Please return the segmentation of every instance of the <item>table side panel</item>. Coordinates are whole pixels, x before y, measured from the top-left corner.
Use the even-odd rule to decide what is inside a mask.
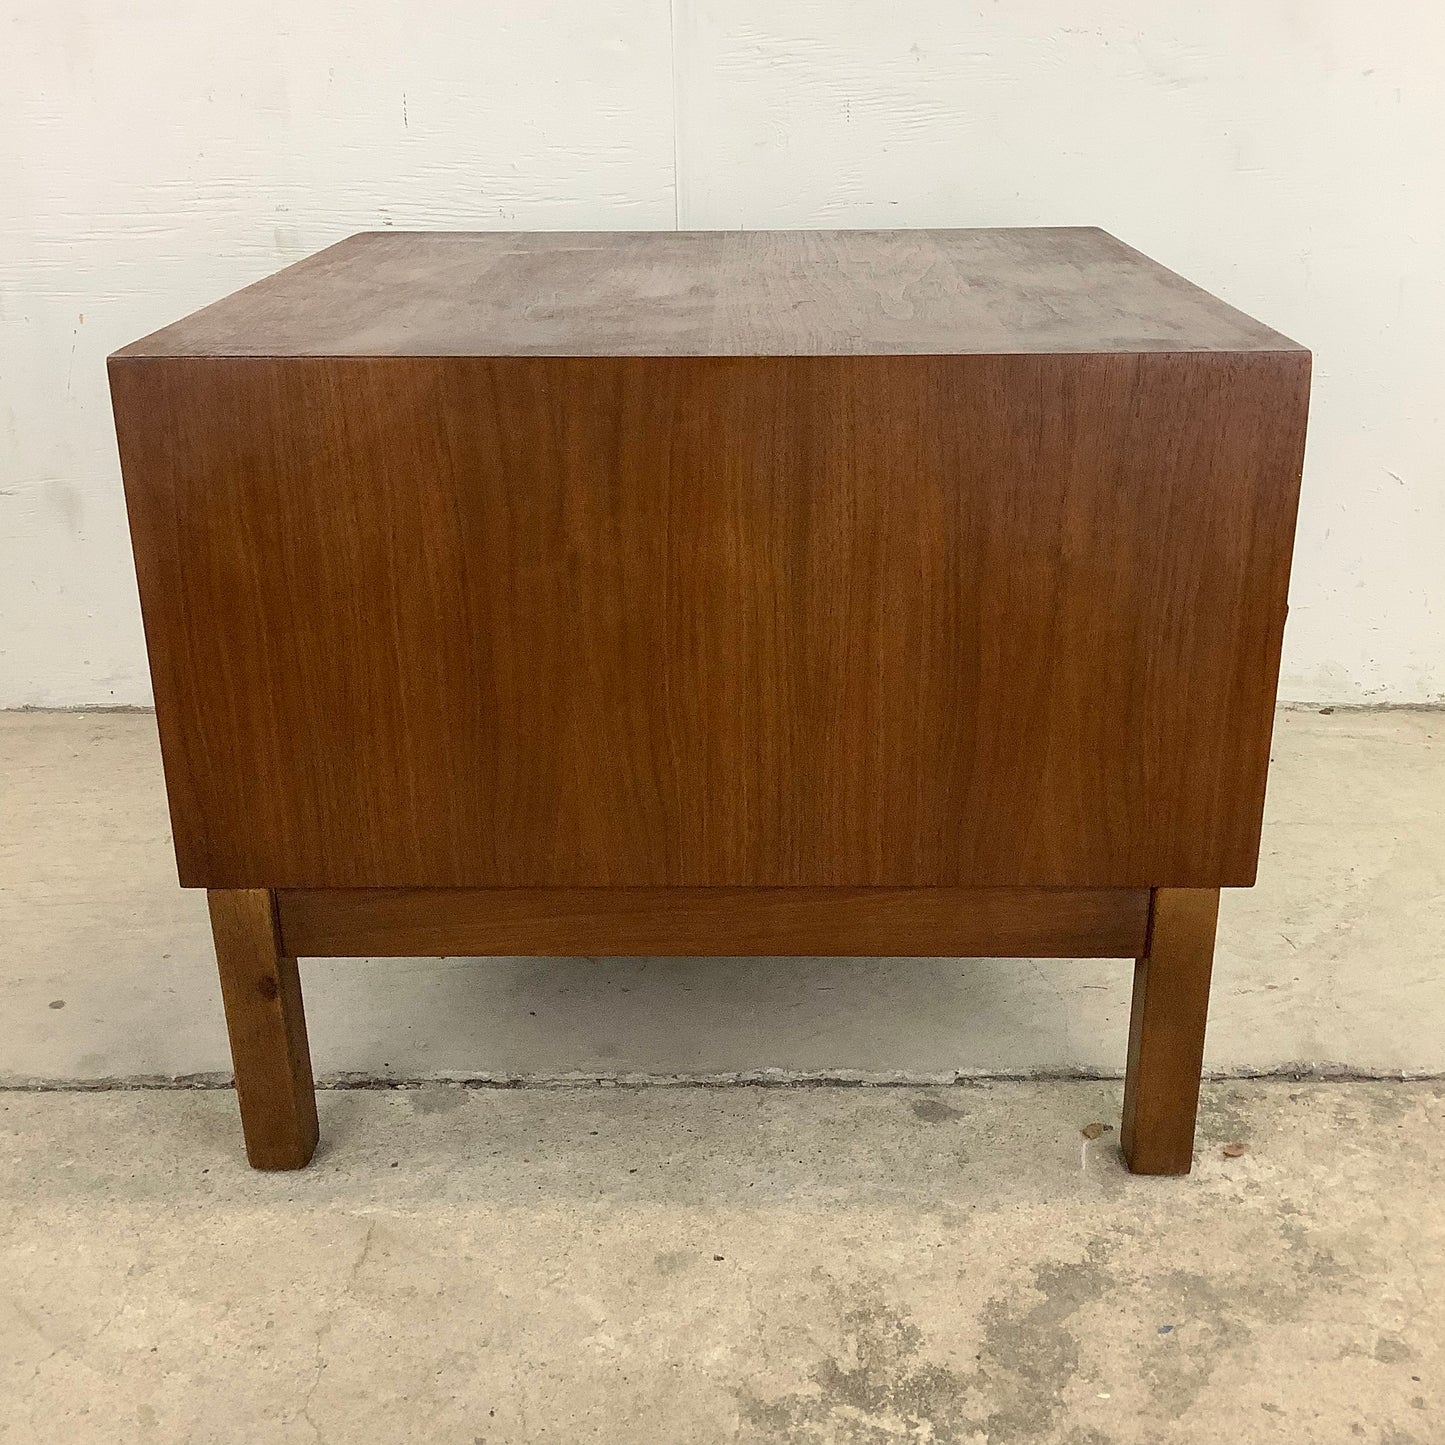
[[[1309,356],[1305,353],[829,358],[128,358],[112,362],[113,392],[182,882],[211,888],[696,886],[1221,886],[1253,881],[1303,442]]]
[[[1151,896],[1149,890],[862,888],[663,888],[281,890],[275,896],[285,946],[294,956],[698,956],[1139,957],[1145,949]]]

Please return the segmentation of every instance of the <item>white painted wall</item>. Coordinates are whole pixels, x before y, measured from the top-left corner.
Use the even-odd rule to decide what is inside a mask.
[[[357,229],[380,226],[559,228],[1099,224],[1315,349],[1316,387],[1282,696],[1319,702],[1445,700],[1445,190],[1439,156],[1445,148],[1445,10],[1418,0],[1103,0],[1084,6],[1059,0],[539,0],[301,0],[2,1],[0,25],[0,706],[146,703],[149,695],[102,363],[114,347]]]

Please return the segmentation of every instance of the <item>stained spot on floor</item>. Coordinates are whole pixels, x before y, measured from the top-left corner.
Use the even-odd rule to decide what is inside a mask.
[[[993,1402],[993,1407],[978,1424],[987,1440],[1030,1440],[1044,1435],[1057,1421],[1064,1406],[1064,1392],[1079,1371],[1079,1340],[1070,1320],[1085,1306],[1106,1295],[1115,1285],[1118,1273],[1110,1261],[1115,1250],[1109,1241],[1090,1242],[1081,1260],[1040,1262],[1020,1286],[989,1301],[983,1309],[984,1343],[979,1362],[979,1387],[983,1397]]]
[[[927,1123],[940,1123],[964,1117],[964,1112],[936,1098],[925,1096],[913,1098],[910,1102],[910,1110],[916,1118]]]
[[[1408,1344],[1397,1335],[1382,1335],[1377,1341],[1373,1353],[1376,1360],[1388,1363],[1400,1363],[1410,1360],[1414,1353]]]
[[[860,1445],[903,1439],[925,1439],[937,1445],[963,1445],[971,1436],[965,1409],[968,1375],[923,1357],[924,1334],[907,1316],[886,1302],[880,1285],[866,1282],[849,1291],[837,1286],[832,1293],[843,1305],[840,1322],[843,1349],[818,1361],[810,1371],[811,1388],[766,1401],[745,1390],[738,1395],[741,1420],[755,1432],[752,1439],[789,1442],[828,1440]]]
[[[924,1439],[939,1445],[971,1445],[979,1439],[1004,1441],[1038,1439],[1056,1423],[1079,1365],[1079,1341],[1070,1322],[1077,1312],[1112,1288],[1111,1243],[1091,1243],[1082,1260],[1042,1262],[1006,1293],[989,1301],[982,1311],[983,1342],[974,1359],[961,1369],[936,1358],[940,1342],[926,1340],[916,1323],[886,1300],[881,1284],[871,1283],[833,1289],[842,1304],[839,1328],[844,1347],[818,1361],[809,1372],[810,1388],[767,1401],[745,1391],[739,1397],[740,1416],[758,1433],[754,1438],[790,1442],[826,1440],[868,1445],[901,1439]]]
[[[694,1257],[688,1251],[662,1251],[655,1256],[654,1266],[658,1274],[664,1276],[669,1276],[677,1273],[686,1267]]]

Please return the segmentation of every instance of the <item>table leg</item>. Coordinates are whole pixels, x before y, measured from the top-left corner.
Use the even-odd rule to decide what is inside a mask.
[[[271,890],[208,890],[208,900],[248,1160],[257,1169],[296,1169],[308,1163],[318,1140],[318,1121],[297,960],[282,953]]]
[[[1132,1173],[1186,1175],[1191,1167],[1219,897],[1219,889],[1154,889],[1146,954],[1136,962],[1121,1135],[1122,1154]]]

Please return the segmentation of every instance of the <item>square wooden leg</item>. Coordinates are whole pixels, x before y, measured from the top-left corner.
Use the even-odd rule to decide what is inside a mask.
[[[1130,1171],[1142,1174],[1186,1175],[1191,1169],[1219,898],[1219,889],[1167,889],[1154,889],[1146,953],[1136,962],[1121,1135],[1122,1152]]]
[[[208,899],[247,1155],[256,1169],[297,1169],[309,1162],[318,1140],[318,1121],[297,960],[282,953],[274,895],[270,890],[209,890]]]

